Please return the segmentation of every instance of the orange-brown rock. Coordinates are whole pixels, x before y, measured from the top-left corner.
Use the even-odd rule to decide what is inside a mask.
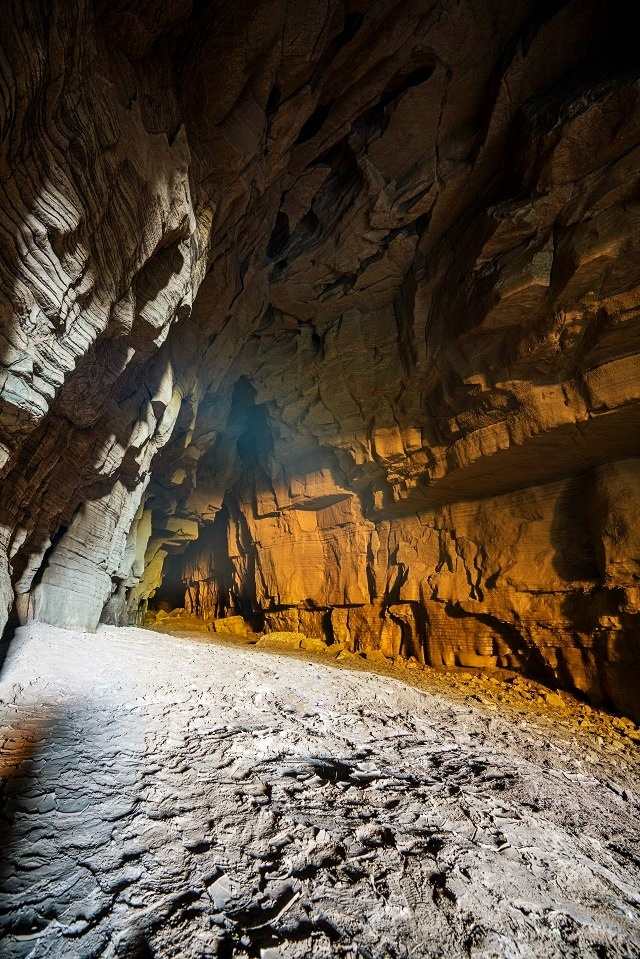
[[[118,3],[15,0],[9,6],[0,71],[4,107],[0,186],[3,494],[0,518],[0,588],[15,616],[92,629],[102,617],[124,623],[162,600],[203,618],[240,614],[267,632],[291,632],[436,665],[512,666],[639,717],[640,511],[640,80],[625,6],[581,0],[564,3],[372,2],[192,4],[188,2]]]

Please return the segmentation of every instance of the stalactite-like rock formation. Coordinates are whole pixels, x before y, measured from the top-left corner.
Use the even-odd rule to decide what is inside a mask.
[[[239,612],[270,630],[291,629],[434,664],[515,667],[640,717],[640,532],[640,72],[630,50],[625,8],[593,2],[318,2],[156,3],[14,0],[8,4],[0,64],[2,139],[0,187],[2,501],[0,519],[2,614],[94,629],[101,617],[121,623],[137,617],[171,577],[190,611],[205,617]]]

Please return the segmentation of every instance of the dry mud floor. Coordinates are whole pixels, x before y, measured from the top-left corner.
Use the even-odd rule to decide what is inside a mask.
[[[420,684],[289,655],[135,629],[101,628],[96,636],[36,626],[17,631],[1,676],[3,795],[0,890],[0,954],[4,957],[289,957],[351,956],[376,957],[637,957],[640,953],[640,877],[637,733],[635,726],[559,700],[553,708],[532,694],[530,685],[436,679],[421,674]]]

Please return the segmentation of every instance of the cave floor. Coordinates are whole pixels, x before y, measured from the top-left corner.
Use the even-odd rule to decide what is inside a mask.
[[[0,888],[0,955],[4,957],[286,957],[355,956],[370,957],[637,957],[640,953],[640,778],[636,727],[576,703],[533,693],[531,684],[476,677],[411,676],[412,681],[241,646],[143,630],[100,627],[97,636],[34,625],[17,630],[0,679],[3,797]]]

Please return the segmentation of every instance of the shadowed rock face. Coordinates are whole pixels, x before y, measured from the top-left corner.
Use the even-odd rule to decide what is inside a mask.
[[[623,5],[574,2],[259,2],[14,0],[8,4],[1,54],[0,325],[2,478],[0,576],[4,614],[93,630],[101,617],[121,623],[141,616],[168,570],[191,613],[256,615],[267,630],[296,630],[439,665],[508,666],[529,671],[639,717],[640,531],[640,72],[626,42],[632,36]]]

